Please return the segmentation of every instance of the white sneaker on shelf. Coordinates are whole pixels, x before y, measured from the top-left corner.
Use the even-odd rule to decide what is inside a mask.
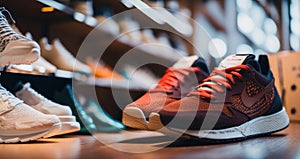
[[[95,20],[96,18],[99,23],[101,28],[102,29],[112,34],[113,35],[118,35],[120,32],[119,24],[112,18],[113,13],[112,12],[109,8],[105,7],[99,7],[101,8],[96,8],[94,14]]]
[[[131,41],[128,41],[134,43],[132,44],[137,44],[141,43],[142,37],[142,35],[140,31],[140,26],[138,22],[134,21],[131,17],[127,16],[123,17],[125,18],[119,20],[118,22],[120,27],[120,31],[122,35],[123,34]]]
[[[73,9],[77,12],[79,12],[87,16],[92,16],[93,14],[93,2],[91,1],[73,1],[71,2],[72,4]]]
[[[40,94],[30,87],[30,83],[26,83],[20,91],[16,92],[16,96],[21,99],[27,104],[36,110],[41,112],[45,114],[57,115],[62,125],[62,127],[60,131],[55,134],[56,135],[60,135],[75,132],[80,130],[80,124],[76,121],[76,117],[72,115],[72,111],[71,111],[70,107],[58,104],[46,98]]]
[[[146,68],[138,68],[135,66],[129,65],[125,65],[123,70],[122,71],[122,75],[129,80],[129,86],[131,86],[137,88],[141,88],[147,90],[156,86],[156,85],[159,80],[154,74],[152,71]]]
[[[34,71],[37,71],[39,73],[53,73],[57,70],[56,66],[53,65],[46,60],[41,56],[40,55],[39,59],[32,63],[31,65]],[[30,32],[26,32],[25,35],[28,38],[32,40],[33,38],[31,33]],[[17,31],[21,34],[22,34],[16,26],[15,25],[11,27],[16,31],[17,33]]]
[[[14,21],[11,16],[9,12],[3,7],[1,7],[0,10],[0,65],[2,66],[10,64],[29,64],[35,61],[39,58],[40,54],[40,48],[38,44],[34,41],[29,39],[22,35],[14,31],[8,22],[4,14],[2,14],[6,12],[9,16],[11,21],[15,22]]]
[[[54,39],[54,40],[51,46],[48,42],[48,39],[44,37],[40,40],[40,44],[42,57],[43,57],[48,61],[54,65],[59,69],[65,70],[68,71],[72,71],[82,73],[88,75],[92,74],[91,73],[91,71],[90,67],[78,60],[66,49],[60,41],[59,39]]]
[[[25,142],[39,139],[49,137],[60,130],[61,124],[57,116],[53,115],[47,115],[35,110],[26,104],[21,100],[17,98],[0,85],[0,143],[10,143]]]
[[[145,43],[158,43],[158,41],[154,35],[154,33],[152,29],[147,28],[145,29],[144,29],[141,31],[142,35],[142,42]]]
[[[112,18],[101,15],[97,15],[99,16],[95,16],[95,20],[96,18],[99,23],[101,28],[106,31],[112,34],[113,35],[118,35],[120,31],[118,23],[115,22]]]
[[[41,56],[38,60],[33,63],[32,64],[33,68],[37,71],[41,73],[55,73],[57,69],[56,66],[53,65],[46,60]]]

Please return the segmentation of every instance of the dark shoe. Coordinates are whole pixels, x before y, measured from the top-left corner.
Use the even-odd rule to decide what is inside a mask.
[[[118,132],[124,129],[126,127],[121,123],[113,119],[102,109],[100,105],[98,105],[95,101],[91,100],[89,100],[86,105],[87,111],[92,118],[97,128],[97,132]]]
[[[167,105],[158,113],[151,114],[151,118],[157,122],[157,129],[164,128],[160,130],[168,134],[177,134],[197,138],[219,140],[235,140],[244,139],[256,136],[267,135],[285,129],[289,124],[289,119],[276,90],[274,83],[274,79],[269,67],[268,59],[266,55],[260,55],[257,62],[254,55],[231,55],[222,62],[195,90],[190,92],[186,97]]]

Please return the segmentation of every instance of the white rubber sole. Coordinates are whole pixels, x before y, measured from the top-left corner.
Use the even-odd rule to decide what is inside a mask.
[[[0,65],[3,66],[10,64],[30,64],[37,60],[40,56],[40,48],[38,44],[36,42],[32,41],[24,41],[16,40],[14,41],[10,41],[2,52],[0,52]]]
[[[0,132],[0,143],[12,143],[25,142],[32,141],[43,138],[47,138],[50,135],[54,133],[57,133],[61,128],[61,123],[57,123],[53,125],[52,126],[52,127],[46,129],[33,131],[10,131]]]
[[[67,134],[70,133],[76,132],[80,130],[80,123],[76,121],[76,117],[71,115],[69,116],[58,116],[59,119],[62,125],[60,131],[59,131],[54,134],[52,134],[52,136],[61,135]]]
[[[62,122],[62,124],[61,122],[62,126],[60,130],[61,131],[59,131],[54,135],[62,135],[70,133],[76,132],[80,130],[80,126],[79,122]]]
[[[76,117],[72,115],[68,115],[64,116],[58,116],[58,117],[61,123],[62,122],[76,122]]]
[[[137,129],[147,130],[148,128],[148,124],[149,122],[147,121],[145,116],[142,110],[136,107],[128,107],[123,110],[122,123],[126,126]]]
[[[160,116],[156,113],[152,113],[149,120],[151,124],[149,124],[151,129],[159,131],[167,135],[178,137],[180,136],[186,138],[190,138],[190,137],[203,139],[216,140],[228,140],[241,139],[245,139],[257,136],[270,134],[284,129],[289,126],[289,119],[284,107],[282,110],[274,114],[266,116],[262,116],[251,120],[241,125],[234,127],[224,129],[216,130],[185,130],[173,128],[169,128],[164,127],[160,120]]]

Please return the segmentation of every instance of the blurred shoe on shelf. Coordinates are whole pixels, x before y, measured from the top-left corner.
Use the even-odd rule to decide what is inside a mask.
[[[127,105],[123,111],[123,116],[122,121],[126,126],[139,129],[151,129],[151,124],[150,126],[148,121],[149,115],[153,112],[160,112],[158,111],[168,104],[179,100],[183,97],[196,86],[205,78],[208,76],[208,69],[204,60],[195,56],[184,58],[175,63],[174,66],[168,69],[165,74],[158,83],[155,88],[150,89],[147,93],[140,98],[133,102]]]
[[[121,39],[122,40],[124,40],[130,42],[134,44],[138,44],[140,43],[142,39],[142,35],[140,31],[140,27],[139,23],[135,21],[128,15],[126,17],[125,15],[122,19],[118,20],[118,23],[120,27],[120,34],[124,34],[126,36]],[[126,38],[126,39],[123,38],[127,37]]]
[[[174,0],[171,0],[167,2],[167,6],[170,12],[177,18],[182,22],[187,24],[191,25],[189,21],[189,20],[191,16],[191,11],[186,7],[182,5],[180,5],[178,1]]]
[[[34,70],[40,73],[54,73],[57,69],[57,68],[46,60],[41,56],[40,55],[39,59],[31,64]],[[30,32],[26,32],[25,35],[27,38],[32,39],[33,39],[32,34]],[[18,30],[21,33],[17,27],[15,26],[14,30]]]
[[[94,11],[93,10],[93,1],[91,0],[72,0],[71,3],[71,7],[77,12],[79,12],[87,16],[93,16]]]
[[[171,36],[170,41],[171,46],[175,49],[179,51],[180,51],[180,52],[183,56],[187,56],[189,55],[187,49],[187,48],[183,40],[184,39],[182,39],[179,37],[175,35],[173,36]]]
[[[61,104],[70,106],[71,109],[74,115],[80,124],[80,128],[81,126],[79,133],[82,134],[90,134],[96,131],[96,125],[95,125],[93,120],[88,114],[83,106],[81,105],[73,91],[72,86],[70,85],[66,85],[63,89],[54,93],[54,101]]]
[[[154,35],[153,30],[151,29],[144,29],[141,31],[142,37],[142,42],[145,43],[158,43],[158,41]]]
[[[154,54],[163,58],[174,61],[174,62],[178,60],[184,56],[181,55],[185,55],[182,52],[182,51],[174,49],[172,45],[171,44],[170,39],[168,35],[168,34],[161,32],[156,39],[156,43],[151,43],[151,45],[146,45],[140,49],[151,51],[153,55]]]
[[[105,30],[113,35],[118,35],[120,31],[120,29],[118,23],[111,17],[113,16],[111,10],[109,8],[101,7],[100,8],[96,8],[94,13],[94,17],[97,19],[100,24],[101,29]]]
[[[46,61],[44,58],[40,57],[39,59],[31,64],[26,65],[28,64],[12,65],[8,65],[5,69],[6,72],[19,73],[27,74],[40,75],[48,75],[53,74],[56,72],[57,68],[53,65]]]
[[[16,73],[31,74],[39,74],[36,72],[34,72],[34,69],[32,65],[21,64],[19,65],[8,65],[5,69],[6,72]]]
[[[171,4],[172,10],[168,10],[165,8],[168,8],[164,6],[164,1],[160,0],[147,0],[146,2],[149,6],[154,8],[158,13],[160,19],[161,19],[168,24],[177,31],[182,34],[186,36],[191,36],[191,35],[193,32],[193,28],[191,24],[189,23],[188,18],[177,11],[174,11],[174,7],[175,6],[172,2]],[[169,0],[166,4],[170,4]],[[178,7],[179,7],[178,1],[177,3]],[[178,9],[179,11],[179,8],[175,8]],[[173,13],[170,12],[172,12],[173,10]],[[175,3],[176,5],[176,2]]]
[[[17,97],[36,110],[41,112],[45,114],[57,115],[62,125],[61,130],[54,135],[61,135],[70,133],[75,132],[80,130],[80,125],[76,120],[75,116],[73,116],[70,107],[58,104],[46,98],[42,95],[37,92],[33,89],[31,87],[30,83],[22,84],[24,83],[20,82],[15,86],[15,89],[16,93],[15,92],[16,97]]]
[[[148,90],[149,89],[154,87],[159,80],[154,74],[152,71],[146,68],[137,68],[133,66],[127,64],[121,72],[124,78],[125,78],[130,81],[128,82],[130,86],[133,85],[132,87],[137,87]]]
[[[53,73],[58,69],[53,65],[51,64],[42,57],[40,56],[36,61],[30,64],[12,64],[7,66],[5,70],[7,72],[20,73],[29,74],[48,75]],[[17,27],[17,26],[13,24],[12,27],[18,34],[23,35]],[[28,31],[25,35],[27,38],[32,40],[32,34],[29,32]]]
[[[88,113],[92,118],[97,128],[97,132],[118,132],[124,129],[125,127],[123,124],[116,120],[115,120],[101,108],[101,106],[93,100],[88,100],[86,104],[85,105]]]
[[[48,43],[48,39],[44,37],[40,41],[41,51],[42,57],[43,57],[52,64],[56,66],[58,70],[59,69],[60,69],[68,71],[72,71],[84,74],[88,76],[91,74],[91,69],[85,64],[76,59],[63,45],[60,41],[59,39],[54,39],[51,45]]]
[[[1,7],[0,10],[0,65],[2,66],[10,64],[29,64],[35,61],[39,58],[40,54],[40,48],[38,44],[34,41],[33,41],[18,33],[13,30],[8,21],[8,20],[10,20],[13,24],[14,22],[9,12],[3,7]],[[6,13],[9,17],[9,19],[7,20],[4,14]]]
[[[38,60],[31,64],[33,66],[34,70],[35,70],[41,73],[55,73],[57,69],[57,67],[50,63],[41,56]]]
[[[165,46],[166,47],[172,48],[172,46],[169,39],[170,39],[168,35],[165,33],[163,32],[159,34],[158,39],[158,43]]]
[[[103,62],[104,61],[97,62],[93,59],[91,58],[87,58],[86,63],[91,69],[91,71],[94,73],[91,73],[95,76],[93,77],[100,78],[105,78],[122,79],[123,77],[121,75],[113,71],[113,69],[108,65]]]
[[[61,129],[61,125],[60,121],[58,117],[54,115],[47,115],[40,112],[34,109],[26,104],[21,100],[17,98],[0,85],[0,100],[1,98],[0,107],[0,126],[1,124],[0,131],[0,143],[10,143],[25,142],[53,136],[55,134]]]

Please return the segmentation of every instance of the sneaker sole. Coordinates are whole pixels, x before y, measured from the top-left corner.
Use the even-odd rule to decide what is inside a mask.
[[[76,117],[72,115],[68,115],[64,116],[58,116],[58,117],[61,123],[62,122],[76,122]]]
[[[57,132],[53,134],[52,135],[52,136],[61,135],[62,135],[75,132],[80,130],[80,126],[79,122],[76,121],[76,117],[71,115],[69,116],[58,116],[58,117],[60,121],[62,126],[61,125],[61,129]],[[49,137],[51,137],[50,135]]]
[[[62,126],[60,130],[61,131],[59,131],[54,135],[62,135],[70,133],[76,132],[80,130],[80,123],[78,122],[62,122],[62,124],[61,122]]]
[[[176,137],[180,137],[189,139],[193,138],[200,139],[204,139],[214,141],[221,141],[219,140],[228,141],[238,141],[243,140],[254,137],[261,136],[265,136],[282,130],[288,127],[289,123],[289,119],[284,107],[282,110],[274,114],[266,116],[262,116],[251,120],[239,126],[224,129],[216,130],[203,130],[199,131],[193,130],[185,130],[173,128],[168,128],[164,127],[161,121],[158,113],[151,113],[149,121],[149,126],[152,130],[156,130],[168,135]]]
[[[148,121],[147,121],[145,116],[142,110],[138,108],[134,107],[128,107],[130,108],[125,108],[123,111],[122,122],[124,125],[132,128],[139,129],[147,130],[148,128]]]
[[[49,134],[51,134],[55,133],[59,131],[61,127],[61,123],[57,123],[53,125],[51,126],[53,127],[46,129],[37,131],[29,133],[30,134],[21,135],[22,132],[18,132],[19,135],[8,136],[4,135],[0,135],[0,143],[10,143],[27,142],[32,141],[43,138],[47,138]],[[23,132],[26,133],[28,132]]]
[[[4,50],[0,54],[0,65],[5,66],[3,65],[14,64],[30,64],[37,60],[39,58],[40,54],[40,48],[38,44],[36,42],[32,41],[23,41],[15,40],[17,41],[12,41],[8,43]]]

